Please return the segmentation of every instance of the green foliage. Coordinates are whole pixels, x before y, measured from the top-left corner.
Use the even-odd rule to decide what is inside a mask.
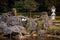
[[[34,11],[38,8],[37,4],[38,5],[34,0],[27,0],[23,3],[26,4],[24,6],[26,7],[23,7],[30,10],[28,11]]]
[[[31,0],[23,0],[25,1],[19,0],[21,1],[16,1],[16,6],[18,11],[24,10],[23,11],[25,10],[34,11],[39,7],[36,5],[39,5],[35,2],[37,1]]]
[[[7,0],[0,0],[0,12],[7,12],[8,8],[7,10]]]
[[[24,1],[18,0],[20,1],[16,1],[15,3],[17,11],[18,12],[19,12],[24,10]]]
[[[51,11],[51,7],[54,5],[56,8],[57,9],[60,11],[59,8],[60,8],[59,3],[60,5],[60,0],[45,0],[45,6],[47,6],[49,11],[50,9]],[[57,11],[57,10],[56,9],[56,11]]]
[[[29,16],[30,16],[30,13],[28,12],[21,12],[16,14],[20,15]],[[40,15],[41,12],[31,12],[31,16],[38,15]]]

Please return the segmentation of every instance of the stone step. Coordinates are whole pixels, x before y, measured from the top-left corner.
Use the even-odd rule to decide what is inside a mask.
[[[52,22],[56,22],[60,23],[60,20],[52,20]]]
[[[60,20],[52,20],[52,23],[57,26],[60,26]]]
[[[56,18],[60,18],[60,16],[56,16]]]

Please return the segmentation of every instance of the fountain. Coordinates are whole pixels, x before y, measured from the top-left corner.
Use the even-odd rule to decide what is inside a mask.
[[[56,10],[55,6],[52,6],[51,11],[52,12],[51,16],[51,20],[55,20],[56,16],[55,12]]]

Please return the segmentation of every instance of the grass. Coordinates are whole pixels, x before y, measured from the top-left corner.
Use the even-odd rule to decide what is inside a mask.
[[[19,12],[18,14],[26,15],[30,15],[29,12]],[[40,12],[31,12],[31,14],[36,15],[40,15],[42,13]],[[56,12],[56,16],[60,16],[60,12]],[[51,13],[52,12],[47,12],[50,17]]]

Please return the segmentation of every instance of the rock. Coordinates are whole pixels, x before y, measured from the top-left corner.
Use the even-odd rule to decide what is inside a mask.
[[[2,21],[0,23],[0,28],[4,28],[7,27],[7,23],[6,23]]]
[[[3,13],[1,17],[1,20],[5,22],[7,21],[7,19],[12,15],[9,13]]]
[[[48,32],[45,30],[40,30],[39,29],[38,34],[46,34]]]
[[[4,28],[8,27],[7,26],[7,24],[5,22],[1,21],[0,24],[0,32],[3,32]]]
[[[19,20],[17,16],[12,16],[7,19],[7,23],[9,26],[14,25],[19,25]]]
[[[26,26],[27,28],[27,30],[29,33],[37,30],[36,29],[37,24],[33,19],[29,19],[31,20],[28,20],[28,22]]]
[[[11,26],[7,27],[3,30],[4,32],[4,34],[10,34],[14,32],[21,34],[23,33],[26,34],[27,33],[24,27],[16,25],[15,26]]]

